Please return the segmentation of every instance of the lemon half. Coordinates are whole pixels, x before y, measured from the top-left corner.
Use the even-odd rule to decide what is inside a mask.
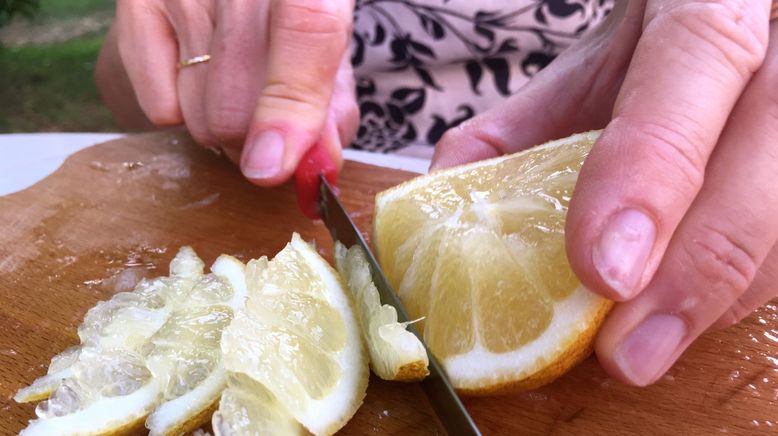
[[[464,393],[485,394],[508,390],[529,389],[550,382],[589,355],[593,338],[612,303],[583,288],[571,270],[565,254],[564,233],[565,216],[581,166],[599,132],[591,132],[552,142],[517,153],[423,175],[377,195],[374,225],[374,238],[381,265],[412,318],[421,318],[425,342],[444,365],[455,387]]]

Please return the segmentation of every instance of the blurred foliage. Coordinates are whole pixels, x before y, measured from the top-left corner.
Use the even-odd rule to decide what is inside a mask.
[[[91,35],[53,44],[36,46],[10,47],[0,51],[0,111],[0,133],[54,131],[114,131],[118,130],[110,114],[101,101],[93,80],[95,61],[102,42],[102,35]]]
[[[40,7],[39,0],[0,0],[0,27],[1,27],[9,22],[16,16],[21,16],[27,18],[31,18],[39,11]]]
[[[115,0],[34,0],[40,3],[39,11],[35,17],[35,21],[48,21],[74,17],[82,17],[101,12],[112,12],[115,7]]]
[[[104,31],[100,30],[79,32],[69,32],[86,20],[110,20],[115,4],[115,0],[0,0],[0,23],[13,22],[1,30],[8,36],[23,36],[44,33],[51,37],[51,42],[31,43],[0,46],[0,133],[20,132],[75,131],[114,131],[118,129],[110,114],[101,101],[93,79],[95,61],[101,45]],[[76,36],[63,38],[56,33],[63,29]]]

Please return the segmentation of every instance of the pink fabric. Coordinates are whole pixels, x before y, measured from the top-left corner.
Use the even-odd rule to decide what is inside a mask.
[[[434,144],[445,130],[474,115],[487,109],[516,91],[533,75],[582,34],[599,23],[611,9],[611,0],[480,1],[462,0],[357,0],[352,50],[362,121],[354,148],[429,158],[432,154]]]

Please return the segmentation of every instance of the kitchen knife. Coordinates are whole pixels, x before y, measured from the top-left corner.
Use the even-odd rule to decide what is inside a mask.
[[[326,225],[334,241],[339,241],[347,247],[359,245],[367,256],[373,281],[379,293],[382,304],[389,304],[396,309],[399,322],[408,322],[409,319],[397,295],[391,287],[362,235],[348,215],[340,202],[333,186],[336,181],[337,168],[324,148],[317,144],[303,157],[295,175],[299,205],[305,214],[312,218],[320,218]],[[480,435],[480,432],[454,390],[442,366],[424,344],[429,360],[429,375],[420,384],[433,408],[449,435]],[[412,323],[407,328],[424,343],[423,339]]]

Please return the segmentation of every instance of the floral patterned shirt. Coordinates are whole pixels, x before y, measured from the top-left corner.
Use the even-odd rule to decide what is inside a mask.
[[[356,0],[352,49],[352,61],[357,82],[357,95],[362,120],[352,148],[430,158],[435,144],[444,132],[516,92],[531,76],[549,63],[564,48],[603,19],[613,6],[610,0]]]

